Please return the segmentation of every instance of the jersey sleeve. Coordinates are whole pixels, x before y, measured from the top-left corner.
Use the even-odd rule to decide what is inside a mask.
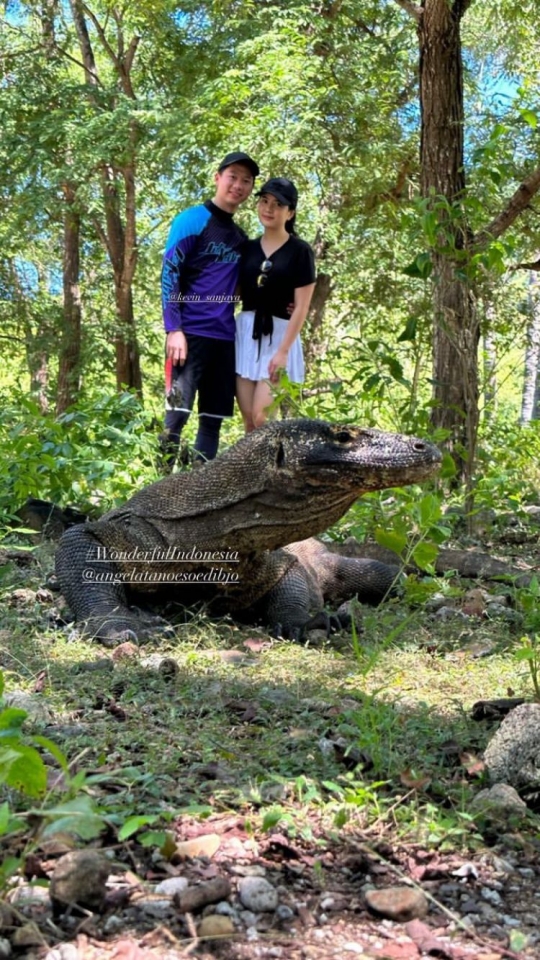
[[[295,289],[301,287],[309,285],[315,282],[316,277],[315,260],[312,248],[306,243],[302,243],[299,247],[295,266],[294,285]]]
[[[170,332],[182,329],[182,276],[185,271],[186,262],[196,246],[197,239],[210,217],[209,211],[203,206],[191,208],[175,217],[170,229],[163,260],[161,279],[162,305],[165,331]]]

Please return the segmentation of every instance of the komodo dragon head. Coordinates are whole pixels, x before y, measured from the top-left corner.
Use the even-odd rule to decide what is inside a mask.
[[[309,419],[292,419],[267,424],[250,434],[200,469],[166,478],[140,491],[123,506],[109,514],[108,518],[137,516],[153,523],[168,540],[177,538],[173,528],[178,522],[182,528],[182,538],[199,543],[213,541],[233,544],[232,536],[239,536],[238,549],[246,551],[270,549],[320,533],[341,517],[358,497],[369,491],[410,484],[428,479],[439,470],[441,453],[429,442],[413,437],[345,424],[335,424]]]
[[[327,483],[332,490],[342,489],[354,492],[356,497],[366,492],[393,486],[401,486],[427,479],[439,471],[441,455],[438,449],[428,442],[414,437],[346,424],[332,424],[321,421],[303,419],[271,424],[267,427],[269,443],[274,445],[274,471],[276,479],[287,476],[291,482],[299,481],[301,486],[319,487]]]

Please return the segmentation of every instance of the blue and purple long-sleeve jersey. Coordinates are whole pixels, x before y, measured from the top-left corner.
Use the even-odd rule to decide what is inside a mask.
[[[211,200],[180,213],[173,221],[167,242],[162,271],[162,301],[165,332],[180,330],[202,336],[231,341],[235,339],[234,307],[241,249],[247,240],[246,234],[234,222],[232,215],[221,210]]]

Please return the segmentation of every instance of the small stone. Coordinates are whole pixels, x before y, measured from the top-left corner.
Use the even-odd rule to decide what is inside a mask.
[[[263,877],[250,877],[248,876],[241,879],[238,886],[238,891],[241,902],[248,909],[256,913],[261,912],[270,912],[275,910],[278,904],[278,897],[276,889]]]
[[[117,933],[125,927],[125,920],[123,916],[113,914],[104,921],[103,930],[106,935],[113,935]]]
[[[480,791],[473,799],[471,803],[472,807],[482,811],[486,815],[505,817],[509,815],[519,814],[524,815],[527,810],[527,806],[516,791],[514,787],[506,783],[496,783],[492,787]]]
[[[8,940],[4,938],[0,938],[0,958],[10,958],[12,951],[11,946]]]
[[[142,899],[136,901],[136,906],[144,915],[158,919],[164,919],[174,912],[174,906],[171,899]]]
[[[220,846],[221,842],[221,837],[216,834],[203,835],[186,841],[181,841],[176,844],[176,848],[174,856],[180,859],[192,859],[204,856],[210,858],[216,853]]]
[[[291,921],[294,917],[294,910],[286,904],[279,904],[276,910],[276,917],[279,921],[284,922]]]
[[[76,904],[86,909],[99,912],[104,906],[106,891],[105,885],[109,875],[111,867],[101,855],[94,850],[85,850],[71,851],[60,858],[51,877],[50,886],[50,895],[53,906],[57,909],[63,908],[67,905]]]
[[[169,877],[157,884],[154,890],[155,894],[163,894],[172,897],[178,893],[182,893],[189,885],[188,880],[184,877]]]
[[[47,887],[35,885],[23,884],[15,889],[10,899],[11,903],[16,904],[19,908],[25,906],[35,905],[44,901],[48,901],[49,897],[49,892]]]
[[[342,950],[359,955],[364,953],[364,948],[360,944],[352,942],[348,942],[343,945]]]
[[[232,917],[236,917],[236,911],[232,905],[227,901],[221,901],[215,905],[214,910],[216,914]]]
[[[234,926],[230,918],[222,915],[212,914],[203,918],[198,927],[198,934],[201,939],[219,937],[226,937],[231,936],[234,932]]]
[[[49,708],[43,698],[36,694],[30,694],[22,690],[13,690],[4,695],[4,702],[6,706],[26,711],[29,720],[41,722],[50,722],[52,716]]]
[[[79,662],[74,666],[73,671],[75,673],[82,673],[87,672],[89,673],[112,672],[114,668],[113,660],[107,657],[103,657],[93,661],[83,661]]]
[[[496,906],[500,905],[502,903],[502,899],[499,893],[495,890],[488,888],[482,888],[480,892],[484,900],[493,905]]]
[[[255,927],[257,922],[257,915],[250,910],[243,910],[239,912],[239,917],[242,922],[247,928],[251,927]]]
[[[118,644],[112,651],[111,655],[113,662],[117,663],[123,660],[128,660],[140,657],[140,651],[137,645],[127,640],[126,642]]]
[[[12,946],[18,948],[38,946],[44,946],[45,942],[44,938],[37,927],[34,923],[29,923],[17,928],[12,935],[11,940]]]
[[[368,891],[365,896],[366,902],[369,908],[380,915],[399,922],[405,922],[417,918],[423,918],[428,912],[428,902],[423,892],[414,888],[403,886],[395,886],[386,888]]]
[[[51,949],[45,956],[44,960],[80,960],[80,956],[78,948],[74,944],[68,943],[63,943]]]

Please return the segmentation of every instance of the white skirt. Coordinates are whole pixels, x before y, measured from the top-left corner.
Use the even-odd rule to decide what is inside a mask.
[[[236,372],[238,376],[254,381],[269,379],[268,365],[282,341],[288,326],[288,321],[278,317],[273,318],[274,329],[271,336],[265,335],[259,341],[252,338],[254,311],[243,311],[236,316]],[[300,336],[297,336],[289,350],[286,371],[290,381],[296,383],[303,383],[305,375],[303,352]]]

